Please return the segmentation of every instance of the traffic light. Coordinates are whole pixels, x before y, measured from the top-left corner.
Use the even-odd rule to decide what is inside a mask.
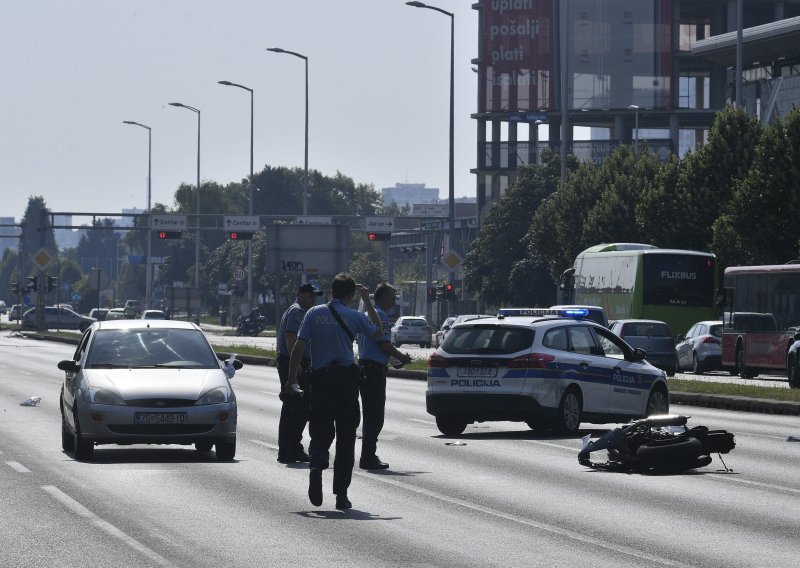
[[[182,231],[158,231],[158,237],[160,240],[173,239],[178,239],[182,237]]]
[[[427,288],[427,298],[428,302],[436,302],[437,300],[437,288],[435,287],[431,287]]]
[[[59,282],[59,278],[56,276],[48,276],[47,279],[47,292],[54,290],[58,287]]]
[[[444,301],[446,300],[445,291],[445,285],[441,285],[436,288],[436,292],[437,300],[440,301]]]
[[[235,231],[227,233],[228,238],[231,240],[253,240],[253,232],[241,231]]]
[[[20,286],[19,282],[12,282],[11,285],[11,290],[13,295],[18,296],[20,295]]]
[[[391,237],[391,233],[387,233],[370,232],[368,235],[368,241],[388,241]]]
[[[38,276],[30,276],[26,278],[25,291],[39,292],[39,280]]]
[[[454,300],[455,298],[455,289],[453,285],[454,284],[448,283],[445,286],[445,296],[448,301],[450,300]]]

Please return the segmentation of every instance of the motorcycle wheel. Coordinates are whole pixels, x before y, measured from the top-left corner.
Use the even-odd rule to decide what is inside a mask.
[[[703,452],[703,445],[698,439],[691,437],[687,438],[677,438],[669,440],[660,440],[641,445],[636,452],[636,457],[643,469],[669,470],[673,471],[680,470],[686,470],[704,466],[711,462],[701,463],[706,460],[698,460]]]

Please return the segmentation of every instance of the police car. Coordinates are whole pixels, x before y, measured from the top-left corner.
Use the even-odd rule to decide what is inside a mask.
[[[669,397],[665,373],[645,361],[645,351],[631,347],[608,329],[589,320],[585,311],[545,310],[526,309],[524,314],[497,317],[466,322],[452,328],[441,345],[429,358],[426,397],[427,412],[435,417],[438,429],[447,436],[460,435],[472,422],[495,421],[524,421],[534,430],[552,429],[567,434],[576,433],[582,421],[597,423],[620,422],[669,412]]]

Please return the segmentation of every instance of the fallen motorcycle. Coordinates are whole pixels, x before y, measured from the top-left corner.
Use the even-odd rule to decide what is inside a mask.
[[[710,430],[704,426],[686,427],[688,417],[679,415],[655,415],[610,431],[594,441],[590,441],[588,435],[583,438],[583,446],[578,456],[579,463],[587,467],[612,471],[665,472],[678,472],[703,467],[711,463],[711,454],[727,454],[736,446],[733,434],[723,430]],[[595,462],[590,460],[590,453],[601,450],[607,450],[608,458],[607,462]],[[720,460],[727,471],[728,469],[720,455]]]

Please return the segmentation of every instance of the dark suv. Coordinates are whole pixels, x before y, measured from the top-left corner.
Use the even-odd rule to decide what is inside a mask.
[[[633,347],[638,347],[646,351],[646,360],[654,366],[663,370],[670,376],[674,376],[677,368],[677,353],[675,347],[675,338],[669,327],[665,322],[656,320],[641,320],[628,319],[624,320],[616,320],[611,326],[611,330]]]

